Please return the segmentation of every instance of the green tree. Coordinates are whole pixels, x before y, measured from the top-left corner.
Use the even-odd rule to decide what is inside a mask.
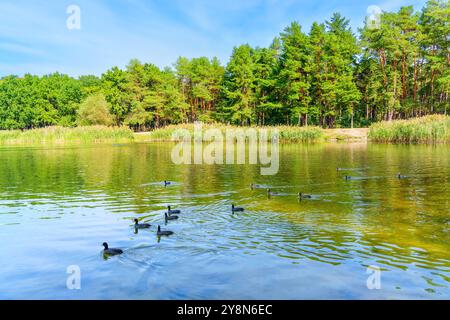
[[[226,121],[242,125],[249,125],[254,123],[255,106],[255,95],[254,91],[255,87],[254,62],[253,59],[254,51],[249,45],[242,45],[233,49],[233,52],[225,71],[223,86],[222,88],[224,96],[223,108],[222,111]]]
[[[282,45],[282,51],[280,59],[279,87],[282,94],[282,100],[285,106],[286,124],[290,124],[292,118],[297,118],[298,125],[308,125],[308,120],[309,106],[311,99],[309,92],[310,86],[311,59],[309,39],[301,30],[301,25],[294,21],[289,27],[287,27],[281,35]]]
[[[326,97],[324,94],[325,90],[324,83],[326,79],[327,63],[328,59],[328,53],[325,46],[328,40],[324,24],[319,24],[315,22],[312,26],[309,34],[309,38],[311,51],[311,66],[310,89],[311,103],[310,110],[312,114],[316,118],[316,122],[322,126],[325,126],[325,122],[327,114]]]
[[[356,63],[356,56],[360,52],[357,40],[349,26],[349,20],[345,18],[338,13],[334,13],[330,20],[325,22],[327,33],[325,45],[327,63],[326,63],[324,87],[326,111],[325,114],[327,126],[334,127],[337,116],[339,120],[338,123],[341,126],[353,125],[354,119],[354,107],[359,105],[360,94],[356,85],[356,79],[354,76],[354,67]]]
[[[172,70],[168,69],[161,71],[157,66],[150,64],[143,64],[136,60],[132,60],[127,67],[127,90],[132,98],[130,111],[126,119],[126,123],[133,127],[141,130],[168,124],[181,122],[186,118],[187,108],[187,104],[183,101],[183,96],[179,89],[177,80]]]
[[[280,40],[276,37],[269,48],[259,48],[255,49],[254,56],[255,96],[255,102],[256,122],[261,125],[264,125],[269,123],[276,124],[279,112],[283,105],[277,101],[277,92],[276,88],[278,72],[278,68],[280,49]]]
[[[113,119],[109,111],[109,107],[106,100],[104,95],[100,93],[96,93],[86,98],[81,104],[78,110],[77,124],[82,126],[97,125],[102,125],[109,126],[113,124]]]
[[[446,114],[449,98],[450,74],[450,1],[446,0],[429,0],[422,11],[419,22],[423,32],[423,36],[421,43],[422,53],[424,58],[423,67],[427,76],[423,78],[424,86],[423,94],[427,97],[421,99],[428,104],[430,113],[436,112],[435,106],[441,107]]]
[[[217,58],[179,58],[172,68],[162,68],[134,59],[123,70],[116,67],[106,71],[100,78],[93,75],[82,76],[77,79],[58,73],[41,76],[26,74],[22,77],[8,76],[0,80],[0,129],[27,129],[53,125],[73,126],[79,123],[108,123],[108,111],[115,125],[127,125],[136,130],[148,130],[166,125],[199,120],[208,122],[219,121],[243,125],[314,124],[326,127],[342,127],[365,126],[374,121],[413,117],[434,113],[447,113],[449,104],[450,70],[450,2],[446,0],[429,0],[419,13],[411,6],[402,7],[396,12],[382,12],[380,26],[368,25],[359,30],[359,43],[349,26],[349,20],[335,12],[328,21],[313,24],[308,34],[303,33],[299,23],[293,22],[267,47],[252,48],[248,45],[236,46],[225,69]]]
[[[195,58],[190,60],[181,56],[175,64],[176,74],[178,80],[178,84],[181,89],[185,102],[190,105],[189,120],[194,121],[198,119],[205,121],[211,121],[216,110],[220,94],[221,83],[224,75],[224,69],[217,58],[209,59],[205,57]]]
[[[116,125],[120,125],[124,120],[131,109],[131,102],[132,98],[128,89],[128,81],[126,72],[116,67],[114,67],[105,73],[101,77],[103,85],[102,85],[104,94],[107,101],[110,107],[110,111],[113,116]]]

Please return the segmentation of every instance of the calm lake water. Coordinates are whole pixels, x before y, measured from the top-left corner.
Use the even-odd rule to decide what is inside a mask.
[[[175,165],[170,160],[171,145],[155,143],[54,148],[0,147],[0,299],[384,299],[450,299],[450,146],[410,146],[351,144],[287,145],[280,148],[280,172],[274,176],[262,177],[258,165]],[[173,231],[176,235],[158,240],[155,227],[135,233],[131,223],[135,217]],[[81,269],[81,290],[67,290],[67,268],[75,264]],[[367,288],[367,266],[381,267],[381,290],[371,290]],[[179,220],[164,226],[163,213],[168,204],[182,210]],[[101,243],[105,242],[125,250],[123,255],[103,260]],[[251,182],[269,186],[281,195],[268,199],[266,190],[250,190]],[[246,212],[232,215],[229,208],[232,203],[245,206]],[[298,201],[298,191],[314,195],[312,199]],[[167,179],[176,182],[166,188],[159,182]],[[396,179],[398,171],[409,177],[403,180]],[[356,178],[345,182],[345,174]],[[350,169],[337,172],[337,167]]]

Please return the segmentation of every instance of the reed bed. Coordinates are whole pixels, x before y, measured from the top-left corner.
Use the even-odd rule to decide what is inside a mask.
[[[35,129],[20,131],[22,130],[12,130],[0,131],[0,145],[15,145],[56,144],[77,144],[102,143],[111,142],[115,143],[132,141],[134,137],[133,133],[130,129],[123,127],[90,126],[69,128],[65,127],[54,126],[43,128]]]
[[[369,133],[369,137],[372,141],[388,143],[409,143],[413,144],[426,143],[450,143],[450,117],[442,115],[431,115],[407,120],[399,120],[388,122],[386,121],[373,124],[370,128]]]
[[[202,131],[210,129],[219,129],[225,137],[225,133],[227,130],[266,129],[270,138],[273,136],[274,130],[278,130],[279,136],[279,141],[284,143],[295,142],[316,142],[324,140],[325,135],[323,129],[318,127],[313,127],[277,126],[243,127],[220,124],[202,124]],[[179,125],[171,125],[142,134],[136,134],[136,141],[173,141],[173,134],[179,130],[186,130],[190,133],[192,138],[194,135],[194,124],[181,124]]]

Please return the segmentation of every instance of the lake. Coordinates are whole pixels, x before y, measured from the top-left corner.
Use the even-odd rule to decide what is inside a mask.
[[[450,299],[450,145],[410,146],[351,143],[296,144],[280,146],[280,166],[278,175],[261,177],[259,165],[174,165],[170,156],[173,145],[161,143],[55,147],[0,147],[0,298],[5,299]],[[68,266],[79,266],[81,290],[68,290]],[[163,216],[167,204],[183,211],[179,220],[165,225]],[[104,259],[102,253],[104,241],[125,251],[123,255]],[[135,231],[132,226],[134,217],[154,225],[151,229]],[[378,270],[379,289],[368,289],[367,280],[374,275],[370,270]],[[159,239],[156,235],[157,224],[176,233],[172,236]],[[231,203],[245,207],[246,212],[231,214]],[[310,194],[312,199],[298,200],[298,192]],[[269,198],[266,191],[269,187],[278,194]],[[251,190],[250,183],[260,184],[264,188]],[[174,181],[172,185],[164,187],[163,180]],[[396,178],[400,171],[407,179]],[[345,175],[353,178],[346,182]]]

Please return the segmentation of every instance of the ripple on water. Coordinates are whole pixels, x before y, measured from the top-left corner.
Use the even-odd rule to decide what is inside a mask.
[[[18,290],[9,297],[22,298],[31,293],[25,284],[32,284],[39,294],[35,298],[67,298],[70,293],[60,291],[65,282],[65,267],[78,263],[83,271],[83,298],[139,298],[186,299],[270,297],[277,298],[367,298],[368,292],[357,289],[365,286],[367,265],[379,265],[383,271],[384,297],[449,297],[450,269],[448,239],[448,153],[437,150],[424,152],[397,151],[380,146],[348,150],[344,145],[336,149],[300,147],[283,151],[279,175],[263,178],[254,166],[171,166],[169,147],[144,145],[105,149],[100,162],[94,149],[49,150],[45,152],[29,151],[26,160],[18,153],[0,154],[0,239],[8,263],[0,260],[0,282]],[[105,241],[126,251],[123,255],[102,260],[101,245]],[[181,211],[180,220],[164,224],[163,215],[168,204]],[[157,224],[175,232],[174,236],[158,239],[155,233]],[[134,233],[133,218],[153,224],[152,228]],[[341,166],[356,178],[346,182],[336,168]],[[298,202],[297,192],[312,194],[314,198]],[[231,203],[246,208],[242,213],[231,213]],[[267,199],[266,188],[272,189],[280,195]],[[410,178],[402,181],[394,178],[399,171]],[[161,181],[170,178],[176,182],[165,188]],[[259,183],[262,189],[251,190],[250,183]]]

